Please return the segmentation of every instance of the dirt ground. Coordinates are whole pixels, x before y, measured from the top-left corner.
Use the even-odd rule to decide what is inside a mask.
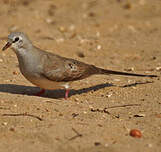
[[[154,0],[97,0],[1,0],[0,3],[0,36],[1,40],[0,49],[6,44],[6,38],[10,32],[17,31],[21,31],[26,33],[37,47],[63,56],[72,58],[107,69],[146,74],[155,74],[159,76],[158,78],[150,78],[115,76],[114,75],[108,76],[98,75],[79,81],[73,83],[71,92],[68,100],[64,100],[64,90],[58,90],[48,91],[41,97],[32,95],[40,90],[26,80],[19,71],[17,58],[13,51],[10,49],[0,53],[0,148],[0,152],[90,152],[154,152],[161,152],[161,83],[160,79],[161,71],[161,0]],[[129,133],[131,129],[137,129],[141,131],[143,137],[139,138],[130,137]],[[8,116],[11,114],[17,114],[14,116]]]

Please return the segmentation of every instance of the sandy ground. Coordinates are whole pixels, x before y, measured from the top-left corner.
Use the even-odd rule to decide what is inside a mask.
[[[149,78],[114,76],[104,76],[98,75],[73,83],[68,101],[64,100],[64,90],[58,90],[48,91],[41,97],[32,95],[40,90],[23,77],[19,71],[17,58],[11,49],[0,53],[0,142],[0,151],[5,152],[74,152],[137,152],[135,151],[157,152],[161,151],[161,83],[160,79],[161,69],[161,1],[157,0],[135,0],[131,1],[121,0],[38,0],[0,0],[0,18],[1,22],[0,27],[1,48],[5,45],[7,36],[10,32],[17,31],[22,31],[26,33],[37,47],[67,57],[69,57],[104,68],[129,72],[147,74],[155,74],[159,76],[158,78]],[[140,130],[142,134],[142,138],[134,138],[129,135],[129,131],[134,128]],[[5,114],[19,114],[16,116],[8,116]]]

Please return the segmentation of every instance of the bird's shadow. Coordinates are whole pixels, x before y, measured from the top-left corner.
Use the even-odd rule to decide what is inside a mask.
[[[36,96],[36,93],[40,91],[40,88],[32,86],[17,85],[13,84],[0,84],[0,92],[12,93],[13,94],[18,94],[32,96]],[[76,90],[74,89],[70,90],[70,92],[69,97],[74,95],[79,94],[87,93],[91,91],[96,91],[100,89],[107,88],[105,87],[117,86],[109,83],[100,84],[97,84],[97,85],[86,88],[84,88]],[[61,89],[59,90],[47,90],[46,93],[41,95],[40,97],[51,98],[60,99],[65,97],[65,90]],[[138,85],[146,84],[149,83],[153,83],[151,82],[139,82],[137,83],[132,83],[127,85],[119,86],[118,87],[124,88],[127,87],[132,87]]]
[[[4,92],[14,94],[18,94],[32,96],[36,96],[36,93],[40,91],[40,88],[32,86],[17,85],[13,84],[0,84],[0,92]],[[96,91],[100,89],[108,87],[113,86],[113,84],[106,83],[104,84],[100,84],[86,88],[78,89],[79,90],[72,89],[70,90],[69,97],[77,94],[81,94],[86,93],[92,91]],[[40,97],[53,98],[57,99],[64,98],[65,96],[65,90],[61,89],[57,90],[46,90],[45,94],[40,95]]]

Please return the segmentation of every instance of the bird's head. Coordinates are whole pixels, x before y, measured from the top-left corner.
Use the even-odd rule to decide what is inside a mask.
[[[25,34],[21,32],[15,32],[11,33],[8,37],[8,40],[6,44],[2,49],[3,51],[10,47],[15,51],[19,51],[21,47],[22,48],[26,49],[31,46],[32,46],[32,43],[31,42]]]

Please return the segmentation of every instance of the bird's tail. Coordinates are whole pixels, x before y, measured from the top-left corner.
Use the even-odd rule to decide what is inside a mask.
[[[101,74],[110,75],[108,74],[119,75],[132,76],[146,77],[157,77],[157,75],[149,75],[139,74],[131,73],[116,71],[103,69],[101,68],[97,68],[98,73]]]

